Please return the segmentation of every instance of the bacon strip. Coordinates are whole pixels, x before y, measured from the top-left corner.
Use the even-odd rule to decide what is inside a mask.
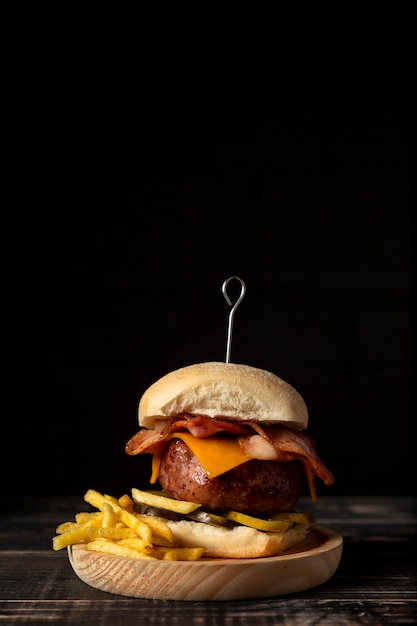
[[[256,429],[257,434],[245,437],[239,437],[238,440],[244,454],[251,458],[266,460],[272,460],[280,462],[297,460],[302,463],[313,503],[316,501],[316,493],[314,481],[314,476],[320,477],[326,485],[331,485],[335,479],[331,472],[325,467],[318,455],[311,440],[305,435],[283,427],[275,426],[268,426],[263,429],[258,423]]]
[[[247,434],[251,428],[242,423],[229,421],[216,418],[211,418],[207,416],[199,415],[194,416],[182,415],[179,420],[177,417],[173,422],[171,429],[172,431],[187,430],[194,436],[198,438],[207,438],[221,431],[223,431],[234,434]]]
[[[155,430],[141,429],[125,444],[125,452],[130,455],[137,455],[146,452],[153,453],[155,446],[165,440],[169,433],[164,430]]]
[[[258,434],[248,436],[238,437],[238,442],[244,454],[249,458],[254,458],[262,460],[278,460],[279,453],[268,439]],[[288,459],[279,459],[283,461]]]
[[[308,461],[314,474],[322,480],[328,486],[334,483],[335,479],[333,475],[322,462],[310,438],[301,432],[282,427],[272,426],[264,426],[263,429],[267,440],[271,442],[280,457],[276,460],[281,460],[281,455],[288,458],[283,458],[282,460],[290,460],[290,457],[297,458],[302,457]]]
[[[127,454],[132,455],[148,452],[153,453],[155,445],[167,439],[170,434],[176,431],[187,430],[194,436],[198,438],[207,438],[221,431],[237,435],[247,434],[252,431],[250,425],[199,415],[193,416],[186,414],[182,414],[169,420],[156,420],[154,429],[141,429],[126,443],[125,450]]]

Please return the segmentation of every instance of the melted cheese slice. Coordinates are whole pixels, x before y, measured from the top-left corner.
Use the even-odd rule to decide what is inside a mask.
[[[239,444],[236,439],[212,436],[208,438],[196,438],[188,432],[176,432],[170,434],[169,439],[178,438],[184,442],[198,459],[204,470],[211,479],[218,476],[249,460],[248,456],[244,455]],[[152,477],[150,482],[153,483],[157,480],[159,472],[160,455],[154,452],[152,466]]]

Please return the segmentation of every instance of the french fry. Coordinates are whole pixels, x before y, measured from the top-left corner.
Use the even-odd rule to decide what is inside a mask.
[[[56,533],[59,534],[63,534],[76,529],[79,528],[79,524],[76,523],[78,522],[74,522],[68,521],[69,522],[64,522],[57,527],[56,529]]]
[[[191,548],[173,547],[162,547],[156,546],[151,552],[152,555],[156,556],[156,558],[164,560],[184,560],[191,561],[198,560],[201,558],[203,551],[202,547]]]
[[[150,516],[150,515],[135,513],[136,518],[144,522],[151,528],[153,537],[158,536],[158,538],[162,538],[169,542],[170,546],[174,540],[174,536],[172,531],[162,518],[155,516]]]
[[[104,501],[103,505],[102,528],[108,528],[115,527],[117,522],[117,517],[110,503]]]
[[[75,519],[77,523],[81,523],[89,522],[90,524],[95,523],[100,524],[103,517],[103,513],[101,511],[98,511],[94,512],[82,512],[78,513],[75,515]]]
[[[75,515],[75,521],[62,522],[56,529],[57,534],[52,540],[53,550],[60,550],[74,544],[84,543],[89,550],[122,556],[128,558],[158,560],[196,560],[202,557],[203,548],[183,548],[175,544],[173,533],[163,518],[149,515],[136,513],[134,509],[134,501],[126,493],[118,499],[91,489],[86,492],[84,500],[99,510],[92,512],[80,512]]]
[[[150,527],[144,522],[139,519],[132,513],[130,513],[125,510],[120,508],[120,512],[118,512],[118,516],[121,521],[127,526],[135,531],[148,545],[152,545],[152,531]]]
[[[89,489],[84,497],[85,501],[103,511],[103,506],[107,501],[112,506],[117,518],[127,526],[133,529],[147,544],[152,545],[152,533],[150,527],[145,523],[139,519],[133,514],[121,508],[116,499],[109,496],[103,495],[96,491]]]
[[[91,527],[87,529],[89,538],[94,539],[99,538],[103,538],[115,540],[121,540],[129,538],[137,538],[137,537],[133,530],[129,528],[125,527],[105,527],[97,528]]]
[[[138,504],[142,504],[179,513],[183,513],[185,514],[190,513],[201,507],[201,504],[188,501],[175,500],[171,498],[155,493],[140,490],[136,488],[132,488],[131,491],[133,500]]]
[[[106,500],[105,496],[102,494],[92,489],[90,489],[85,493],[84,498],[85,501],[101,511],[102,511],[103,504]]]
[[[133,512],[134,508],[134,502],[130,497],[128,494],[125,494],[119,498],[118,501],[119,506],[124,509],[131,513]]]
[[[172,547],[176,546],[175,541],[173,540],[169,540],[161,536],[156,533],[152,533],[152,542],[153,546],[166,547]]]
[[[56,535],[53,539],[53,549],[56,551],[76,543],[84,542],[88,540],[88,531],[86,526],[81,525],[78,527],[61,534]]]
[[[131,537],[133,538],[128,538],[122,539],[118,542],[120,546],[121,545],[133,548],[139,551],[140,553],[145,552],[146,554],[150,554],[152,550],[152,548],[150,548],[140,539],[136,537]]]
[[[134,548],[126,546],[104,539],[97,539],[87,544],[87,548],[90,550],[136,559],[146,559],[153,560],[157,557],[150,556],[146,551],[140,552]]]
[[[110,495],[106,494],[104,494],[104,498],[110,502],[114,504],[118,505],[118,499]]]
[[[102,513],[100,516],[91,518],[81,523],[77,522],[65,522],[59,525],[56,529],[57,534],[66,534],[69,532],[76,531],[82,528],[95,527],[100,527],[102,520]]]

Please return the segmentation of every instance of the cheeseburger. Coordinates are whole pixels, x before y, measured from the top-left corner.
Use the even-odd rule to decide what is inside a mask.
[[[146,390],[139,402],[138,416],[140,429],[127,443],[125,449],[128,455],[152,454],[151,485],[159,484],[167,498],[201,504],[195,513],[180,516],[160,509],[143,511],[164,517],[178,539],[184,547],[203,546],[204,556],[232,558],[252,558],[277,555],[301,542],[313,520],[312,516],[295,511],[296,504],[305,484],[315,502],[315,481],[319,478],[326,486],[334,483],[334,477],[319,457],[312,439],[303,432],[308,426],[308,412],[303,398],[292,386],[271,372],[243,364],[216,362],[205,362],[184,367],[171,372],[159,379]]]

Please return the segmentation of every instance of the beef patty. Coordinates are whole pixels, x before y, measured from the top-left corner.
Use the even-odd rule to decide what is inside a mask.
[[[254,514],[265,514],[279,511],[286,512],[293,509],[302,490],[304,473],[301,463],[297,461],[280,462],[256,460],[250,460],[219,476],[210,479],[197,458],[181,439],[174,439],[166,445],[163,453],[159,473],[159,481],[162,488],[177,499],[201,503],[204,508],[219,512],[231,510]]]

